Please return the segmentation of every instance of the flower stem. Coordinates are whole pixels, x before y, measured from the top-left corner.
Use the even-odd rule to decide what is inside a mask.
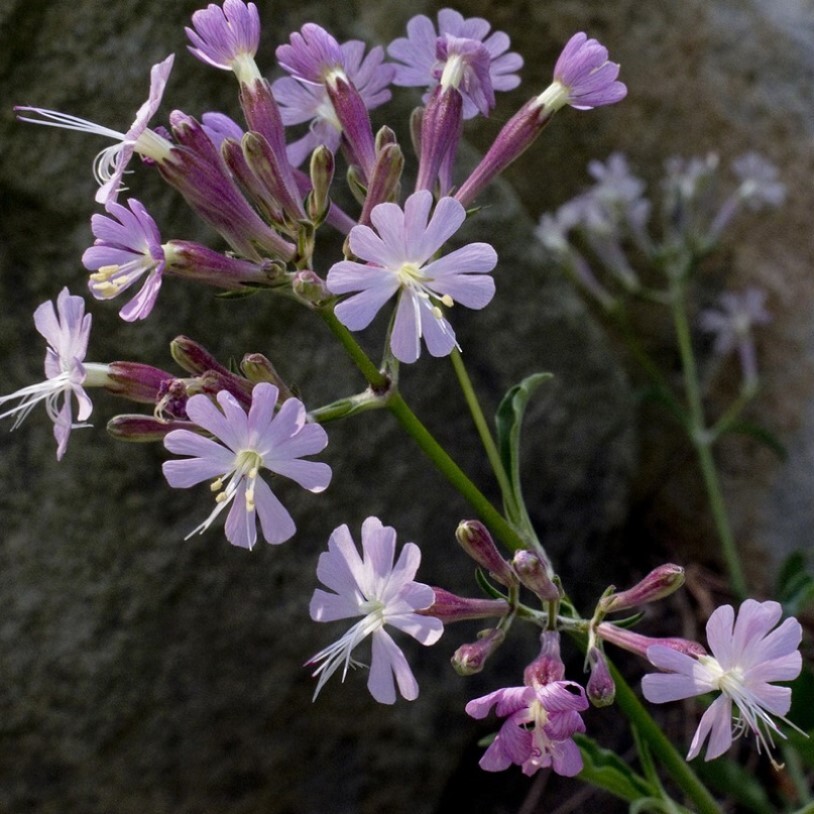
[[[388,405],[390,410],[408,433],[446,478],[471,505],[479,517],[490,529],[510,550],[515,551],[526,547],[518,532],[513,528],[463,472],[412,411],[399,393],[395,392],[391,395]]]
[[[698,372],[692,345],[690,329],[685,306],[684,275],[671,275],[672,309],[674,323],[683,372],[685,391],[689,413],[687,430],[698,457],[704,483],[727,569],[731,589],[740,600],[747,596],[747,586],[739,553],[734,540],[725,505],[717,469],[711,450],[713,434],[706,428]]]
[[[478,516],[501,541],[512,551],[527,547],[522,538],[465,474],[408,406],[394,384],[373,363],[345,326],[335,316],[331,307],[324,307],[320,311],[328,326],[341,342],[374,391],[386,392],[390,388],[387,398],[387,407],[403,427],[446,478],[470,504]]]
[[[514,495],[496,445],[459,351],[454,348],[450,357],[462,391],[469,407],[473,420],[502,493],[505,503],[514,503]]]
[[[609,659],[608,663],[616,688],[616,700],[620,708],[667,770],[686,795],[694,802],[698,814],[722,814],[722,810],[707,788],[698,778],[689,766],[683,756],[679,754],[660,728],[641,703],[633,691]]]

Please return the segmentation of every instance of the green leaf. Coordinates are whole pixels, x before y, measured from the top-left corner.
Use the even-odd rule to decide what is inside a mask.
[[[785,447],[774,434],[765,428],[755,423],[744,421],[738,421],[730,424],[723,428],[722,434],[732,433],[736,433],[750,436],[764,445],[774,452],[781,461],[785,461],[787,457],[787,451]]]
[[[484,593],[494,599],[500,599],[505,600],[507,599],[506,595],[502,593],[491,584],[483,570],[479,568],[476,571],[476,582]]]
[[[530,397],[541,383],[554,377],[549,373],[536,373],[526,378],[518,384],[509,389],[498,407],[495,418],[498,448],[502,463],[510,481],[514,505],[504,507],[510,521],[521,524],[527,519],[522,495],[520,469],[520,433],[523,415]]]
[[[603,789],[629,802],[634,802],[644,798],[659,798],[659,791],[634,771],[613,751],[600,747],[595,741],[585,735],[575,734],[574,739],[580,750],[583,760],[583,768],[578,777],[583,780]]]
[[[787,615],[795,616],[800,614],[814,599],[814,578],[808,570],[805,554],[801,551],[796,551],[789,555],[782,565],[777,579],[776,596],[783,605]]]

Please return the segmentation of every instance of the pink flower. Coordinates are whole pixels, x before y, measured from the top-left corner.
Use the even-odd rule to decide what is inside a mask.
[[[457,11],[446,8],[440,10],[437,15],[438,25],[424,15],[416,15],[407,23],[407,37],[394,40],[388,47],[389,55],[397,61],[394,84],[402,86],[415,86],[428,88],[422,100],[427,103],[438,85],[457,87],[463,96],[463,119],[473,118],[479,111],[486,116],[495,103],[494,91],[507,91],[519,86],[520,80],[516,72],[522,67],[523,61],[519,54],[509,51],[510,39],[504,32],[492,31],[490,23],[483,18],[465,18]]]
[[[82,258],[83,266],[95,272],[90,276],[89,287],[96,299],[110,299],[129,288],[146,274],[143,286],[136,296],[119,311],[120,315],[126,322],[146,318],[152,310],[160,289],[166,264],[165,251],[155,222],[141,203],[133,198],[127,201],[127,207],[111,201],[106,205],[110,216],[94,214],[91,221],[93,234],[96,238],[94,245],[84,252]]]
[[[189,534],[205,531],[225,508],[231,504],[225,527],[227,539],[235,546],[251,549],[257,540],[256,520],[259,519],[264,540],[272,544],[282,543],[294,534],[295,526],[292,518],[259,474],[263,468],[293,480],[313,493],[323,492],[332,478],[328,464],[300,459],[321,451],[327,444],[327,435],[320,425],[307,422],[304,405],[295,398],[285,399],[277,413],[278,388],[268,383],[259,383],[252,389],[252,402],[247,414],[232,394],[222,389],[217,395],[218,407],[206,395],[194,395],[186,403],[186,412],[191,421],[218,439],[221,443],[188,430],[174,430],[164,438],[165,447],[171,452],[192,457],[164,462],[163,472],[171,487],[188,488],[205,480],[214,479],[211,488],[216,495],[216,505],[209,517]]]
[[[343,664],[343,681],[349,667],[359,664],[351,656],[353,650],[367,635],[371,636],[372,652],[368,688],[377,702],[391,704],[396,700],[394,677],[403,698],[413,701],[418,695],[418,686],[402,651],[384,629],[385,625],[393,625],[425,645],[433,645],[443,633],[443,623],[438,619],[416,613],[434,603],[435,594],[430,586],[413,581],[420,562],[420,549],[413,543],[406,543],[394,567],[396,536],[394,528],[384,526],[377,517],[368,517],[362,525],[362,559],[346,524],[338,527],[329,538],[328,550],[319,557],[317,577],[332,593],[317,588],[310,603],[311,619],[326,622],[361,616],[361,620],[356,623],[337,641],[313,656],[306,664],[318,666],[312,675],[319,676],[314,698],[332,674]]]
[[[17,115],[21,121],[102,135],[118,142],[99,153],[94,161],[94,176],[100,185],[96,195],[96,202],[103,204],[116,200],[128,165],[134,153],[159,162],[166,159],[172,146],[165,138],[148,128],[148,124],[160,105],[174,60],[173,54],[151,67],[149,97],[140,107],[133,122],[125,134],[75,116],[51,110],[25,106],[15,106],[15,111],[35,114],[40,118],[33,118]]]
[[[336,317],[351,330],[360,330],[368,326],[382,306],[398,293],[398,301],[390,343],[394,357],[405,363],[415,362],[420,355],[420,340],[422,335],[432,356],[447,356],[457,344],[453,329],[442,313],[441,306],[450,307],[456,302],[473,309],[481,309],[489,303],[495,292],[494,280],[487,274],[496,266],[497,254],[488,243],[471,243],[437,259],[436,254],[461,226],[466,218],[465,208],[452,197],[441,198],[430,218],[433,196],[428,190],[421,190],[408,197],[403,210],[396,203],[382,203],[372,209],[371,220],[375,229],[360,224],[351,230],[349,240],[351,252],[365,262],[342,261],[333,265],[327,276],[327,286],[333,294],[354,294],[336,305]]]
[[[478,763],[485,771],[503,771],[513,764],[521,766],[524,774],[531,775],[541,768],[549,767],[562,776],[575,776],[584,767],[579,749],[573,739],[573,734],[586,731],[579,713],[589,707],[583,688],[574,682],[558,680],[549,683],[501,689],[469,702],[465,709],[470,716],[479,719],[485,718],[494,706],[498,715],[506,718],[497,735]]]
[[[57,460],[61,460],[66,450],[70,433],[73,428],[89,425],[73,422],[72,396],[76,399],[78,406],[77,421],[84,422],[92,413],[92,404],[83,386],[102,386],[109,383],[107,365],[84,364],[91,324],[91,315],[84,312],[84,301],[80,296],[70,295],[66,287],[58,295],[56,312],[52,301],[43,302],[34,312],[35,327],[48,343],[45,361],[46,380],[23,388],[9,395],[0,397],[0,405],[16,399],[20,403],[0,415],[1,419],[15,414],[14,430],[24,420],[36,404],[44,400],[48,415],[54,424],[54,435],[58,445]]]
[[[654,666],[671,672],[645,675],[642,682],[643,693],[648,700],[655,703],[679,700],[716,690],[721,693],[703,715],[691,744],[688,759],[696,757],[708,736],[709,740],[705,760],[711,760],[725,753],[734,739],[750,729],[756,738],[759,751],[763,747],[768,751],[774,746],[773,735],[784,737],[771,715],[789,723],[784,717],[791,707],[791,688],[774,686],[771,682],[792,680],[801,672],[802,660],[799,648],[803,629],[796,619],[788,618],[774,630],[782,615],[781,605],[773,601],[760,602],[748,599],[742,603],[736,620],[733,606],[725,605],[715,610],[708,620],[706,631],[712,655],[690,656],[670,648],[654,645],[648,648],[647,657]],[[733,726],[732,703],[738,709]]]
[[[620,68],[619,64],[609,61],[607,50],[601,43],[580,31],[570,38],[557,61],[554,71],[554,83],[537,98],[538,105],[553,111],[567,104],[576,109],[583,110],[616,103],[626,96],[628,87],[617,79]]]

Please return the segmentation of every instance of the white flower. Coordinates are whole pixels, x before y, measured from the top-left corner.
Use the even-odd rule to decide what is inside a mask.
[[[319,556],[317,578],[334,593],[316,589],[310,604],[311,619],[324,622],[362,616],[339,640],[313,656],[306,664],[319,665],[312,675],[320,677],[314,694],[315,698],[331,675],[343,664],[343,681],[349,666],[359,664],[350,658],[353,649],[370,634],[372,643],[372,654],[368,687],[374,698],[381,703],[393,704],[396,700],[394,676],[403,698],[414,700],[418,695],[418,686],[403,653],[384,629],[384,625],[393,625],[425,645],[435,644],[443,632],[443,623],[438,619],[415,612],[429,607],[434,602],[434,591],[430,586],[413,581],[420,561],[420,549],[413,543],[406,543],[394,567],[396,536],[394,528],[384,526],[378,518],[368,517],[362,525],[362,559],[346,524],[340,526],[330,535],[328,551]]]

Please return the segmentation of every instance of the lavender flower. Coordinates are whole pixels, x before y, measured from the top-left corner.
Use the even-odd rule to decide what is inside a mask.
[[[732,164],[732,168],[739,179],[741,184],[737,192],[740,199],[745,202],[750,209],[757,211],[765,206],[772,207],[778,207],[784,202],[786,194],[786,186],[778,178],[778,171],[775,165],[757,152],[749,152],[735,159]]]
[[[704,309],[699,316],[699,321],[703,330],[715,334],[713,350],[722,357],[737,348],[745,383],[751,386],[756,384],[758,376],[754,341],[752,333],[753,326],[766,324],[771,321],[771,317],[765,307],[766,294],[764,290],[750,286],[741,292],[725,292],[719,297],[720,309]]]
[[[258,11],[254,3],[245,4],[242,0],[224,0],[222,8],[213,4],[192,14],[192,28],[186,27],[185,31],[192,45],[188,47],[191,53],[202,61],[222,70],[232,70],[241,82],[248,82],[261,78],[254,59],[260,39],[260,23]]]
[[[326,136],[336,146],[338,142],[331,130],[342,132],[351,155],[351,161],[359,166],[366,181],[372,172],[375,159],[374,139],[367,110],[388,100],[391,94],[386,89],[392,78],[393,67],[382,63],[383,53],[381,48],[374,49],[363,62],[364,44],[353,41],[341,47],[332,35],[316,24],[306,23],[301,30],[290,35],[290,44],[278,46],[276,53],[280,66],[289,72],[294,82],[275,83],[274,92],[278,102],[286,107],[282,112],[284,123],[295,123],[315,119],[316,137],[292,149],[293,159],[302,158]],[[359,81],[365,88],[365,96],[354,80]],[[296,82],[305,87],[295,88]]]
[[[494,91],[508,91],[518,86],[520,81],[516,73],[524,62],[518,53],[508,51],[511,43],[507,34],[497,31],[490,33],[490,24],[483,18],[464,18],[457,10],[443,9],[438,12],[438,30],[428,17],[421,15],[413,17],[407,24],[407,37],[394,40],[388,47],[389,56],[399,61],[393,81],[395,85],[425,87],[427,91],[422,99],[426,105],[437,85],[456,87],[463,95],[463,118],[470,119],[480,112],[486,115],[494,104]]]
[[[554,83],[536,99],[539,106],[554,111],[566,105],[582,110],[615,103],[626,97],[627,89],[623,82],[617,81],[620,66],[608,60],[608,50],[595,39],[589,39],[584,32],[578,32],[569,40],[557,61],[554,71]]]
[[[91,314],[84,314],[84,299],[70,294],[67,288],[63,288],[57,298],[56,312],[52,301],[47,301],[38,306],[34,313],[35,327],[48,343],[45,359],[46,380],[23,388],[9,395],[0,397],[0,405],[19,399],[18,405],[0,415],[0,419],[13,415],[16,419],[11,429],[16,429],[38,403],[44,401],[47,413],[54,425],[54,435],[57,442],[57,460],[61,460],[66,450],[71,429],[89,425],[74,422],[71,397],[76,399],[78,406],[77,420],[83,423],[92,413],[92,404],[83,386],[103,386],[108,383],[108,366],[83,362],[86,354],[91,324]]]
[[[499,716],[506,718],[493,742],[489,746],[479,762],[480,767],[487,771],[503,771],[513,764],[521,766],[524,774],[532,775],[540,769],[550,767],[559,775],[574,776],[582,770],[583,762],[572,735],[586,731],[579,713],[589,707],[583,688],[574,682],[557,680],[547,683],[501,689],[469,702],[464,710],[471,716],[478,719],[486,718],[493,706]]]
[[[94,177],[101,186],[96,195],[96,202],[103,204],[116,200],[126,168],[134,153],[160,162],[167,157],[172,146],[165,138],[148,128],[148,123],[158,108],[173,64],[174,56],[170,55],[165,60],[151,67],[149,97],[138,110],[134,121],[125,134],[75,116],[41,108],[17,106],[14,111],[36,113],[41,119],[17,115],[20,120],[43,125],[53,126],[101,135],[113,139],[118,142],[99,153],[94,162]]]
[[[770,682],[792,680],[801,672],[802,660],[799,649],[803,629],[797,619],[789,618],[773,630],[782,617],[782,606],[774,601],[760,602],[748,599],[742,603],[737,618],[731,605],[718,607],[709,618],[706,629],[712,655],[691,656],[657,644],[648,648],[647,657],[653,665],[668,672],[661,674],[647,674],[642,681],[643,693],[650,702],[659,703],[684,699],[716,690],[721,693],[703,715],[690,747],[688,759],[696,757],[708,736],[709,740],[705,759],[709,761],[723,754],[730,748],[733,739],[750,730],[755,735],[759,751],[762,747],[769,751],[774,747],[773,735],[784,737],[771,715],[789,723],[784,717],[791,707],[791,688],[774,686]],[[737,710],[733,733],[732,710],[733,701]]]
[[[281,50],[292,75],[278,79],[272,85],[272,92],[280,108],[283,121],[287,126],[309,122],[309,133],[287,146],[289,160],[293,166],[300,166],[317,146],[323,145],[335,153],[339,147],[343,128],[323,80],[313,78],[324,76],[326,71],[340,70],[358,92],[366,109],[372,110],[391,99],[389,87],[395,70],[393,66],[384,62],[384,49],[376,46],[365,57],[365,43],[355,40],[346,42],[334,49],[332,45],[320,50],[320,57],[326,61],[320,68],[319,60],[297,59],[298,52],[305,48],[305,36],[312,34],[312,26],[303,26],[303,34],[292,36],[292,44],[278,48],[278,58]]]
[[[251,405],[247,414],[232,394],[226,391],[218,392],[217,399],[220,410],[204,395],[191,396],[186,405],[187,415],[195,424],[215,437],[220,443],[187,430],[177,430],[169,433],[163,441],[170,453],[193,456],[183,460],[171,460],[163,464],[164,475],[172,488],[188,488],[207,479],[215,478],[210,488],[216,493],[216,506],[207,519],[186,536],[204,532],[228,505],[232,504],[225,526],[226,537],[234,545],[251,550],[257,539],[256,517],[259,519],[264,540],[272,544],[284,542],[294,534],[295,526],[291,517],[259,474],[263,468],[292,479],[311,492],[319,493],[327,487],[332,476],[328,464],[301,460],[303,456],[319,453],[327,444],[327,435],[320,425],[307,423],[305,408],[299,400],[292,398],[286,400],[275,415],[278,388],[268,383],[259,383],[253,388]]]
[[[407,363],[416,361],[420,353],[420,340],[423,336],[431,355],[447,356],[457,344],[453,330],[443,315],[440,306],[452,307],[455,301],[475,310],[485,307],[494,296],[494,281],[487,274],[496,266],[497,256],[490,244],[471,243],[435,260],[430,259],[465,221],[465,208],[452,198],[441,198],[431,218],[432,194],[423,190],[410,195],[403,209],[393,203],[382,203],[372,210],[371,219],[375,229],[362,225],[352,228],[349,238],[351,252],[365,262],[342,261],[330,268],[326,283],[333,294],[357,293],[336,305],[336,316],[348,329],[359,330],[367,327],[384,304],[396,293],[399,297],[390,343],[394,357]]]
[[[384,526],[377,517],[369,517],[362,524],[362,559],[346,524],[336,528],[329,539],[328,551],[320,555],[317,571],[318,578],[331,592],[316,589],[310,604],[311,619],[323,622],[362,616],[340,639],[312,657],[306,664],[318,666],[312,675],[319,676],[315,698],[332,674],[343,664],[343,682],[349,666],[358,665],[350,654],[366,636],[371,636],[372,654],[368,687],[375,700],[392,705],[396,699],[394,677],[403,698],[413,701],[418,695],[418,685],[402,651],[384,629],[385,625],[393,625],[425,645],[433,645],[443,633],[443,623],[438,619],[417,613],[433,604],[435,595],[432,587],[413,581],[422,557],[415,543],[406,542],[394,566],[396,535],[394,528]]]
[[[111,299],[132,286],[143,276],[148,275],[139,293],[119,311],[120,315],[126,322],[146,318],[152,310],[162,283],[162,275],[166,265],[165,250],[161,243],[160,234],[154,220],[139,201],[130,198],[126,207],[114,202],[108,204],[107,209],[112,217],[93,215],[91,221],[92,230],[96,239],[94,245],[84,252],[82,258],[83,265],[94,272],[90,277],[89,284],[90,290],[97,299]]]

